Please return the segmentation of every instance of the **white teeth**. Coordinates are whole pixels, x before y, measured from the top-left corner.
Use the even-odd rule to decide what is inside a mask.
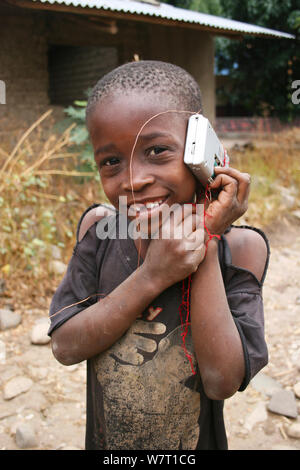
[[[159,201],[147,203],[145,205],[147,209],[152,209],[159,206],[162,202],[162,200]]]
[[[161,204],[162,204],[163,200],[159,200],[159,201],[145,203],[144,205],[134,205],[130,206],[137,212],[139,213],[145,208],[150,210],[157,207]]]
[[[142,207],[136,205],[132,205],[131,208],[132,209],[137,212],[140,212],[142,208]]]

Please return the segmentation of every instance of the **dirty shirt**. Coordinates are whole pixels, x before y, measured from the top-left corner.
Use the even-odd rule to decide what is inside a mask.
[[[86,450],[173,450],[228,449],[223,416],[223,401],[211,400],[205,395],[195,357],[189,324],[184,325],[185,337],[185,350],[183,346],[183,327],[179,312],[183,297],[183,285],[180,281],[162,292],[134,322],[125,334],[110,348],[87,361],[87,395]],[[138,267],[138,253],[132,238],[120,236],[120,213],[107,217],[107,231],[114,230],[115,238],[98,239],[96,221],[79,241],[78,237],[80,222],[89,209],[82,216],[77,229],[77,241],[65,275],[54,295],[50,308],[51,325],[49,335],[66,321],[110,293],[128,277]],[[245,375],[239,391],[243,391],[253,376],[266,365],[268,358],[267,348],[264,337],[264,322],[262,288],[268,265],[267,261],[261,283],[250,271],[232,265],[230,250],[224,235],[219,242],[219,261],[229,306],[242,341],[245,363]],[[252,227],[246,228],[260,232],[267,245],[269,258],[269,245],[264,233]],[[191,363],[187,354],[193,358]]]

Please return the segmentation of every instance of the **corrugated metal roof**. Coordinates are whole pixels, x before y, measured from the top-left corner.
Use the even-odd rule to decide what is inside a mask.
[[[213,29],[244,34],[266,36],[281,37],[293,39],[293,35],[287,33],[266,28],[221,17],[175,7],[164,3],[157,5],[142,3],[138,1],[130,0],[31,0],[35,3],[54,4],[77,7],[95,9],[100,9],[109,11],[120,12],[131,14],[161,18],[175,21],[193,24],[198,24]]]

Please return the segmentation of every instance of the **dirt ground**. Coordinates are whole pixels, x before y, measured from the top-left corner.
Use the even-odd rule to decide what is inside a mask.
[[[239,392],[225,402],[225,419],[227,430],[229,449],[236,450],[300,450],[300,434],[298,438],[289,436],[289,430],[292,425],[300,423],[300,401],[294,392],[295,385],[300,382],[300,232],[300,225],[292,223],[286,219],[280,225],[276,224],[265,231],[268,236],[271,246],[270,264],[263,291],[265,314],[265,331],[269,354],[269,361],[267,366],[261,371],[260,376],[266,378],[270,377],[276,381],[276,385],[281,386],[285,390],[291,390],[294,394],[298,413],[296,419],[268,411],[268,405],[270,401],[270,389],[254,386],[253,380],[244,392]]]
[[[85,421],[85,363],[67,367],[60,365],[52,356],[50,344],[36,345],[31,343],[30,332],[36,320],[49,314],[46,310],[36,308],[22,314],[22,322],[16,327],[0,332],[0,340],[6,345],[6,360],[0,364],[0,382],[2,389],[0,393],[0,449],[5,450],[21,449],[17,444],[16,432],[25,424],[34,435],[32,448],[40,450],[71,449],[84,449]],[[283,220],[280,224],[266,230],[271,243],[271,253],[270,265],[264,288],[265,316],[266,335],[269,351],[269,363],[261,373],[273,379],[286,390],[292,390],[296,383],[300,382],[300,280],[300,225]],[[225,402],[225,417],[230,450],[239,450],[300,449],[300,438],[289,436],[289,429],[293,423],[300,423],[300,418],[291,418],[271,412],[267,409],[270,398],[264,391],[259,390],[250,383],[246,391],[237,394]],[[15,377],[22,377],[24,390],[8,400],[4,395],[5,385]],[[300,415],[300,399],[295,397],[298,409]]]

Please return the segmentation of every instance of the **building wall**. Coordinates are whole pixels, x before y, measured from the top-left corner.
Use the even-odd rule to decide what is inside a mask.
[[[186,68],[195,78],[199,84],[202,93],[203,113],[211,122],[214,126],[215,120],[215,109],[216,105],[215,100],[215,87],[214,64],[214,57],[215,53],[213,36],[205,32],[196,32],[195,30],[191,30],[186,42],[186,50],[188,51],[186,59],[187,63]]]
[[[8,136],[18,136],[55,103],[55,93],[53,93],[53,74],[49,68],[49,51],[56,47],[77,47],[77,57],[76,80],[83,81],[85,89],[88,82],[92,86],[103,73],[122,63],[132,60],[136,54],[142,59],[153,59],[169,61],[186,68],[197,80],[202,90],[205,115],[214,121],[215,98],[213,64],[214,53],[213,38],[207,33],[188,29],[146,24],[142,22],[117,21],[118,34],[109,34],[100,27],[90,24],[87,19],[78,15],[60,14],[53,12],[32,11],[10,7],[4,8],[0,6],[0,79],[6,83],[6,105],[0,105],[0,141]],[[69,99],[74,98],[77,93],[75,80],[72,81],[73,89]],[[55,75],[56,80],[65,80],[63,71]],[[66,59],[72,68],[72,59],[70,54]],[[82,54],[84,46],[89,53]],[[98,55],[97,60],[92,60],[96,53]],[[62,117],[62,107],[58,115]],[[60,96],[61,105],[64,101]],[[82,99],[81,95],[75,99]]]
[[[156,26],[153,29],[154,35],[149,30],[150,44],[149,52],[145,58],[154,57],[159,60],[164,60],[169,61],[183,67],[196,79],[201,89],[204,115],[214,124],[215,118],[215,92],[214,69],[214,41],[213,36],[205,32],[201,32],[191,29],[163,27],[164,26]]]
[[[27,127],[28,123],[32,123],[40,114],[46,110],[49,104],[48,93],[47,44],[47,40],[44,17],[37,15],[19,15],[21,16],[9,15],[0,15],[0,79],[4,81],[6,85],[6,105],[0,105],[0,137],[21,128]]]
[[[56,46],[51,49],[49,61],[49,95],[51,103],[53,103],[64,106],[74,103],[75,100],[86,100],[87,96],[86,92],[97,82],[99,78],[114,68],[118,65],[118,57],[117,48],[109,46]]]

